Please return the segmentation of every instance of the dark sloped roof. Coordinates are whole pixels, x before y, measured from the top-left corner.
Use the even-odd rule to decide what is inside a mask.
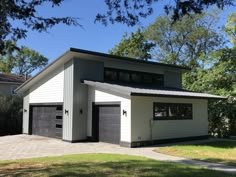
[[[189,67],[179,66],[177,65],[160,63],[152,61],[147,61],[135,59],[134,58],[122,57],[108,54],[97,52],[85,50],[75,48],[71,48],[47,66],[33,77],[30,78],[20,86],[16,89],[16,92],[20,93],[28,88],[30,84],[33,80],[37,80],[37,78],[47,70],[49,70],[58,63],[63,62],[68,55],[69,57],[71,53],[71,58],[68,59],[71,59],[76,53],[76,55],[85,54],[83,55],[87,56],[82,59],[86,59],[86,57],[93,56],[95,56],[92,58],[105,57],[103,58],[114,59],[115,62],[117,58],[117,62],[122,61],[120,60],[134,62],[134,63],[147,64],[157,66],[161,66],[170,68],[179,69],[183,71],[187,71],[191,69]]]
[[[88,85],[92,86],[106,90],[108,90],[116,92],[123,94],[131,95],[136,96],[162,96],[169,97],[192,98],[211,99],[224,99],[225,97],[214,95],[211,94],[194,92],[180,89],[162,88],[144,88],[131,86],[127,86],[115,84],[107,83],[103,82],[93,81],[84,80],[84,83]]]
[[[6,82],[19,83],[23,83],[25,80],[24,76],[22,76],[11,74],[4,74],[0,73],[0,82]]]
[[[184,70],[192,70],[189,67],[183,66],[172,64],[168,64],[157,62],[153,61],[155,60],[149,61],[143,60],[127,57],[118,56],[110,54],[103,53],[99,52],[91,51],[80,49],[74,48],[70,48],[70,51],[73,52],[81,53],[86,54],[97,56],[99,56],[109,58],[122,60],[129,61],[137,63],[149,64],[153,65],[169,67],[174,68],[176,68]]]

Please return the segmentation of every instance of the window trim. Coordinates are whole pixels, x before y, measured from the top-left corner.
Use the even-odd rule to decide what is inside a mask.
[[[193,118],[193,104],[191,103],[174,103],[158,102],[153,102],[153,120],[192,120]],[[170,116],[169,115],[169,110],[168,112],[170,105],[174,105],[183,106],[181,105],[190,106],[191,108],[191,116],[189,117],[180,117],[174,116],[176,117]],[[155,105],[158,105],[156,104],[166,105],[167,107],[167,116],[157,117],[155,115]]]

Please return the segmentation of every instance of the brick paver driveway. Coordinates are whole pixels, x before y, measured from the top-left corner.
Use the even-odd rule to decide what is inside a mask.
[[[85,142],[81,143],[70,143],[62,141],[62,140],[44,137],[32,135],[15,135],[13,136],[6,136],[0,137],[0,160],[6,160],[19,159],[37,157],[49,156],[53,156],[69,154],[92,153],[112,153],[125,154],[138,155],[142,155],[145,148],[125,148],[118,145],[98,142],[90,143]],[[151,151],[153,154],[157,154]]]
[[[0,160],[7,160],[29,158],[36,157],[53,156],[70,154],[91,153],[108,153],[125,154],[142,156],[150,158],[157,160],[169,161],[183,163],[187,164],[198,165],[211,169],[223,171],[236,173],[236,167],[233,167],[220,164],[203,162],[182,158],[171,156],[153,152],[153,149],[158,147],[127,148],[121,147],[119,145],[115,145],[106,143],[72,143],[64,142],[61,140],[43,137],[32,135],[16,135],[14,136],[8,136],[0,137]]]

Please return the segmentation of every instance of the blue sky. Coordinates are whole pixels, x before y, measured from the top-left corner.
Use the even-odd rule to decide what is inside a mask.
[[[83,1],[73,0],[66,0],[60,7],[52,8],[46,4],[38,9],[38,14],[45,16],[71,16],[80,18],[79,22],[83,27],[76,26],[72,26],[58,25],[50,29],[49,29],[47,33],[42,33],[34,32],[30,31],[27,38],[20,41],[19,44],[24,45],[33,49],[39,52],[49,59],[51,62],[71,47],[100,52],[107,53],[109,49],[113,48],[117,44],[118,44],[122,36],[125,32],[129,33],[136,30],[140,26],[128,27],[126,25],[118,24],[110,24],[106,27],[99,23],[94,23],[95,18],[97,13],[105,12],[106,6],[103,0],[87,0]],[[153,22],[158,15],[164,14],[163,7],[163,1],[159,1],[161,2],[155,4],[154,8],[155,7],[153,15],[141,21],[142,26],[144,27]],[[220,24],[225,24],[228,14],[235,11],[235,7],[231,7],[225,9],[221,14],[221,19]],[[165,3],[171,1],[164,1]]]

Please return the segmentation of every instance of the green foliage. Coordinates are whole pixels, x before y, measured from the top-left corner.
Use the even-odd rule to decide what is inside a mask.
[[[44,17],[39,15],[38,11],[38,7],[42,6],[45,3],[49,3],[53,6],[51,7],[60,6],[64,0],[35,0],[31,1],[25,0],[0,0],[0,27],[1,25],[0,32],[0,54],[4,54],[7,46],[5,45],[8,40],[12,40],[16,41],[26,37],[29,30],[32,30],[40,32],[46,31],[50,28],[58,24],[74,25],[78,25],[78,19],[70,17]]]
[[[187,89],[200,92],[206,92],[214,94],[222,95],[227,96],[232,96],[236,93],[234,93],[236,80],[236,58],[235,60],[236,52],[236,48],[228,49],[230,48],[224,48],[226,49],[221,49],[213,53],[208,64],[212,66],[208,68],[198,68],[193,72],[187,73],[184,75],[183,82],[183,86]]]
[[[229,99],[228,100],[214,101],[210,102],[209,105],[209,111],[210,109],[209,118],[209,131],[211,135],[221,137],[227,137],[231,135],[232,135],[236,136],[236,101],[235,97],[229,97]]]
[[[7,73],[14,73],[18,75],[21,75],[28,76],[34,71],[37,69],[40,69],[48,64],[48,59],[42,55],[37,52],[24,46],[20,48],[16,50],[15,50],[11,48],[8,48],[7,53],[1,57],[0,58],[0,72]]]
[[[19,96],[8,96],[0,95],[0,115],[3,115],[9,118],[17,118],[23,116],[21,115],[22,113],[23,101],[21,97]]]
[[[121,23],[125,24],[129,26],[134,26],[140,23],[140,18],[145,18],[153,13],[154,9],[159,9],[158,3],[154,8],[154,3],[160,1],[158,0],[118,0],[120,1],[114,0],[104,0],[108,8],[106,12],[102,14],[98,13],[96,19],[96,21],[102,22],[106,26],[109,22],[113,24],[116,23]],[[202,13],[204,10],[213,6],[217,6],[218,8],[222,9],[226,6],[231,5],[235,5],[235,0],[197,0],[199,1],[193,0],[177,0],[170,3],[166,2],[164,6],[165,12],[172,15],[172,19],[175,21],[179,19],[185,15],[189,15],[194,13],[197,14]]]
[[[13,134],[17,134],[22,133],[22,113],[23,101],[22,97],[18,96],[8,96],[0,95],[0,136],[4,135]]]
[[[235,45],[236,47],[236,12],[232,13],[232,14],[228,16],[227,21],[227,23],[225,27],[225,30],[229,36],[231,40],[231,43]]]
[[[14,66],[14,57],[12,56],[16,49],[16,44],[15,42],[11,42],[9,41],[5,43],[6,49],[4,55],[5,56],[1,55],[0,56],[0,72],[9,74]]]
[[[228,100],[212,101],[209,102],[209,130],[210,134],[215,135],[221,137],[225,137],[236,133],[236,91],[235,93],[236,87],[236,57],[235,59],[236,53],[236,48],[225,48],[217,51],[212,54],[210,62],[207,64],[212,66],[208,68],[197,68],[195,72],[185,73],[183,80],[183,84],[186,89],[201,92],[205,92],[219,95],[223,95],[230,98]]]
[[[145,35],[147,39],[153,41],[156,45],[155,52],[154,54],[159,61],[170,64],[175,64],[187,66],[193,68],[200,67],[207,58],[210,53],[214,50],[218,49],[224,44],[224,40],[222,36],[215,30],[215,26],[218,20],[215,13],[211,14],[206,14],[186,16],[172,24],[172,18],[168,16],[159,16],[154,23],[147,27],[145,31]]]
[[[151,56],[150,52],[155,45],[154,43],[149,42],[146,40],[145,39],[143,34],[141,30],[139,28],[135,33],[131,33],[129,37],[125,34],[118,45],[117,45],[112,49],[109,52],[110,54],[120,56],[135,58],[143,60],[147,60],[151,58]]]

